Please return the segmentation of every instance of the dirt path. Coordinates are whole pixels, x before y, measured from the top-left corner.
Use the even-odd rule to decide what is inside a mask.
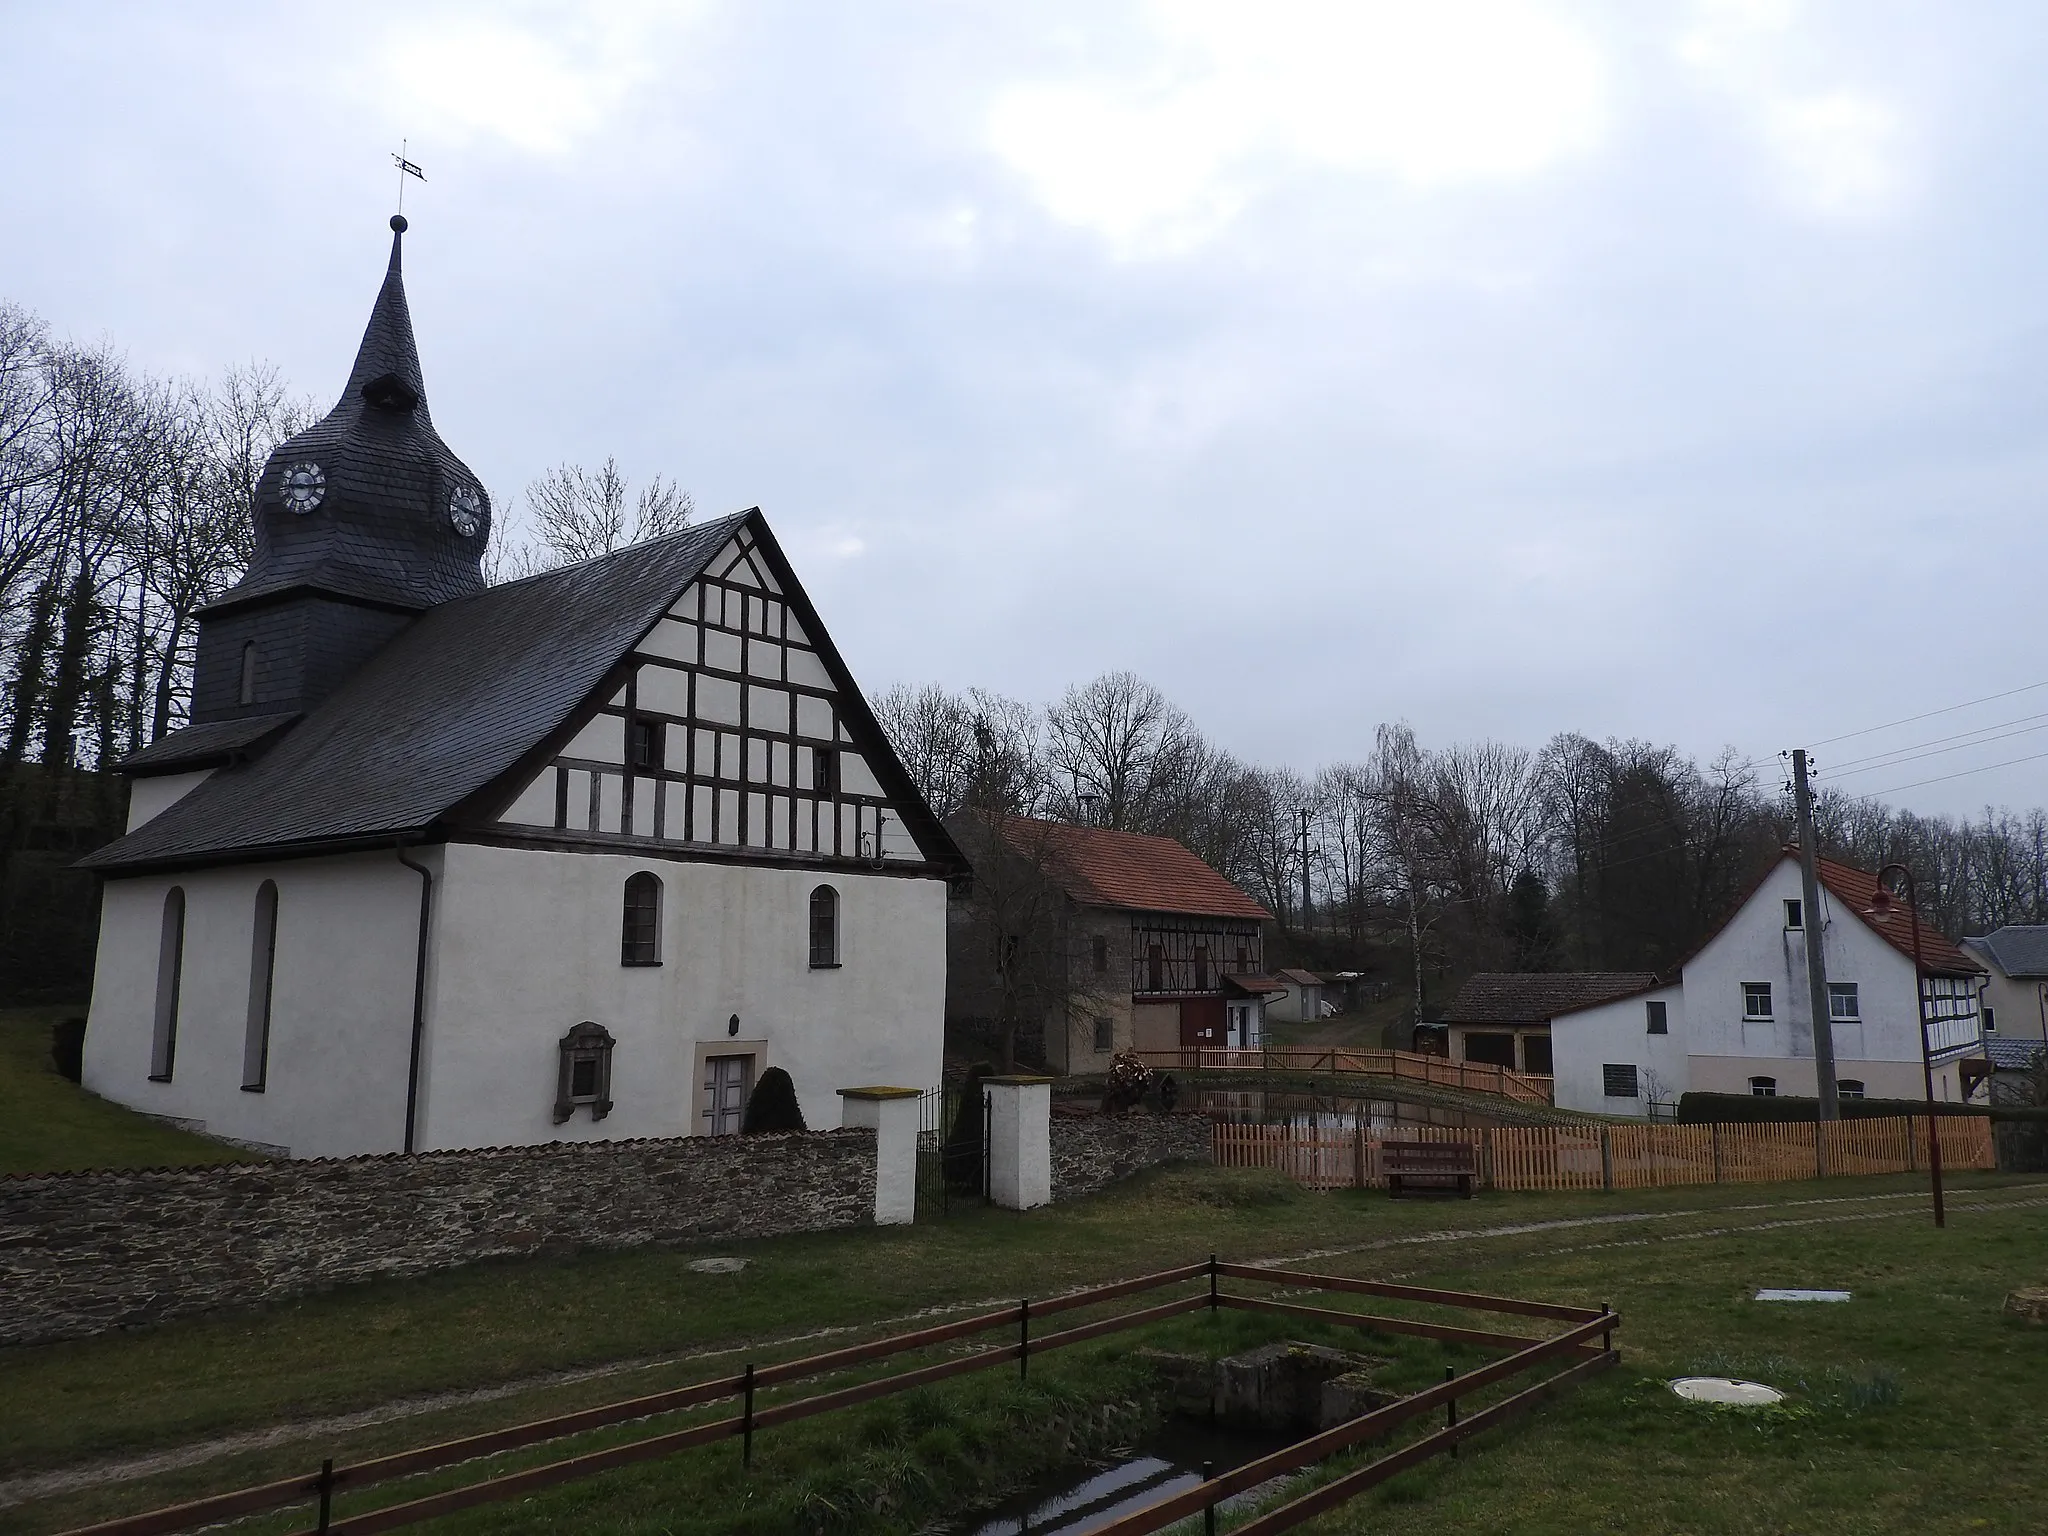
[[[950,1315],[1005,1307],[1011,1298],[995,1297],[948,1303],[857,1326],[834,1327],[681,1354],[534,1375],[489,1387],[410,1395],[354,1411],[231,1433],[155,1452],[120,1455],[0,1481],[0,1508],[201,1465],[221,1458],[309,1439],[331,1438],[378,1425],[583,1382],[797,1345],[852,1334],[880,1334],[909,1328]],[[1925,1193],[1917,1192],[1763,1201],[1746,1205],[1622,1212],[1405,1235],[1251,1261],[1264,1267],[1284,1267],[1365,1253],[1459,1245],[1512,1237],[1703,1217],[1815,1209],[1815,1213],[1764,1221],[1739,1221],[1714,1227],[1542,1249],[1532,1256],[1707,1239],[1781,1228],[1901,1218],[1920,1214],[1905,1202],[1923,1202]],[[1956,1210],[1989,1211],[2048,1206],[2048,1184],[2026,1184],[1950,1203]],[[1877,1210],[1824,1208],[1886,1206]]]

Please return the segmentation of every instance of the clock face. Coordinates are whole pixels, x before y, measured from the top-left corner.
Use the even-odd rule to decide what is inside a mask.
[[[314,511],[324,498],[325,476],[321,466],[308,460],[290,465],[284,472],[281,489],[284,506],[293,513],[302,515]]]
[[[454,529],[463,538],[474,537],[481,525],[482,501],[477,489],[466,485],[457,487],[451,494],[449,506],[449,518]]]

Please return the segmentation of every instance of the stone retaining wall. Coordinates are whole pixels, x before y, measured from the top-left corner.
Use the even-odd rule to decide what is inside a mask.
[[[45,1342],[237,1305],[265,1302],[374,1276],[413,1275],[490,1258],[549,1250],[736,1239],[858,1225],[873,1220],[877,1144],[872,1131],[843,1130],[754,1136],[577,1143],[423,1154],[5,1178],[0,1188],[0,1345]]]
[[[1055,1201],[1074,1199],[1094,1192],[1153,1165],[1171,1161],[1212,1162],[1211,1119],[1196,1113],[1160,1115],[1140,1111],[1121,1117],[1097,1116],[1073,1117],[1054,1115],[1050,1125],[1053,1196]]]

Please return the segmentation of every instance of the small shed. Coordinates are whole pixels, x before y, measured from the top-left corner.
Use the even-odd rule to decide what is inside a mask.
[[[1293,1022],[1313,1022],[1323,1017],[1324,985],[1321,977],[1312,972],[1296,968],[1284,968],[1275,973],[1274,979],[1285,988],[1283,995],[1269,1006],[1268,1016],[1275,1020]]]

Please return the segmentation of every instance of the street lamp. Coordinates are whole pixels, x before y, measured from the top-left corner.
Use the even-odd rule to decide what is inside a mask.
[[[1941,1158],[1937,1126],[1931,1059],[1929,1051],[1920,926],[1917,913],[1917,893],[1912,873],[1904,863],[1889,863],[1879,871],[1867,915],[1882,920],[1891,914],[1895,898],[1885,881],[1895,870],[1904,881],[1904,893],[1910,919],[1916,1007],[1923,1067],[1923,1083],[1927,1106],[1927,1134],[1934,1223],[1939,1228],[1945,1226]]]

